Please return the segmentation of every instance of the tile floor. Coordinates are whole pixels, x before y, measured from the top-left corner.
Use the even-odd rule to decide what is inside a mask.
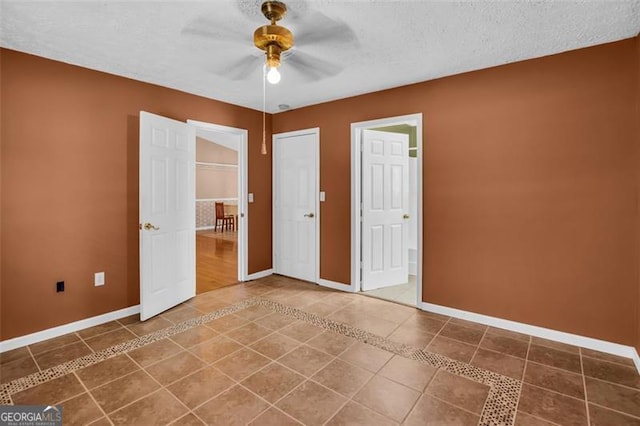
[[[0,354],[0,381],[7,389],[19,385],[25,388],[10,395],[14,404],[62,404],[65,424],[117,425],[122,424],[307,425],[424,425],[429,424],[462,425],[490,424],[491,386],[405,355],[414,347],[420,353],[436,353],[460,370],[488,371],[518,385],[519,400],[509,423],[528,425],[640,425],[640,379],[631,360],[429,313],[363,296],[332,291],[283,277],[274,276],[205,293],[145,323],[130,317]],[[269,304],[256,304],[201,324],[195,320],[210,312],[220,310],[253,296],[325,318],[315,323],[269,308]],[[107,352],[123,342],[153,342],[130,346],[135,349],[114,351],[113,356],[82,368],[73,368],[76,359]],[[404,352],[380,349],[371,337],[358,339],[353,329],[374,333],[387,348],[402,347]],[[64,374],[49,380],[46,372],[61,368]],[[36,386],[25,377],[46,377]],[[166,338],[148,339],[170,329]],[[346,326],[323,327],[327,322]]]
[[[412,306],[417,306],[417,292],[416,275],[409,275],[409,279],[407,283],[363,292],[363,294],[374,297],[397,302]]]

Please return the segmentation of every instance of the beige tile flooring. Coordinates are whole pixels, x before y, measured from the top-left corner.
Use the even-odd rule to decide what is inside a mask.
[[[366,295],[412,306],[417,306],[417,290],[416,275],[409,275],[408,283],[362,292]]]
[[[121,424],[144,425],[158,424],[345,425],[435,425],[478,425],[488,400],[489,386],[443,369],[390,352],[288,315],[255,305],[115,356],[11,395],[14,404],[62,404],[65,424]],[[355,327],[387,339],[516,379],[521,386],[515,425],[640,425],[640,378],[630,360],[443,316],[418,311],[413,308],[358,295],[332,291],[283,277],[274,276],[205,293],[145,323],[130,317],[0,354],[0,382],[6,383],[40,371],[215,311],[253,296],[257,296]]]

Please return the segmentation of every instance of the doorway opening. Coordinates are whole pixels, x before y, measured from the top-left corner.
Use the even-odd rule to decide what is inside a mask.
[[[196,168],[195,175],[196,197],[195,201],[196,229],[196,295],[245,280],[243,264],[246,248],[246,231],[242,225],[245,210],[241,207],[243,202],[242,189],[245,184],[246,160],[243,144],[245,140],[242,130],[200,122],[188,121],[195,127],[196,143]]]
[[[352,124],[352,239],[354,243],[352,247],[352,283],[353,291],[360,291],[367,295],[418,307],[422,305],[422,196],[421,192],[422,172],[422,113]]]

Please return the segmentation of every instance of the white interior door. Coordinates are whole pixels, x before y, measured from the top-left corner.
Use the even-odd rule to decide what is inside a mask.
[[[315,282],[318,262],[317,232],[319,220],[317,207],[318,189],[317,173],[318,161],[318,130],[295,132],[273,135],[274,168],[274,264],[276,273],[304,280]]]
[[[404,134],[367,130],[363,130],[362,143],[362,291],[402,284],[408,282],[408,233],[409,203],[409,168],[408,135]]]
[[[139,184],[140,198],[140,296],[141,320],[145,320],[190,298],[195,296],[195,206],[193,202],[195,198],[195,136],[187,124],[145,112],[140,112],[140,155]]]

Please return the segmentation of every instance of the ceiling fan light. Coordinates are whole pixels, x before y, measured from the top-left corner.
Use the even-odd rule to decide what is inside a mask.
[[[277,84],[281,81],[281,76],[277,68],[275,67],[270,67],[269,71],[267,73],[267,81],[271,84]]]

